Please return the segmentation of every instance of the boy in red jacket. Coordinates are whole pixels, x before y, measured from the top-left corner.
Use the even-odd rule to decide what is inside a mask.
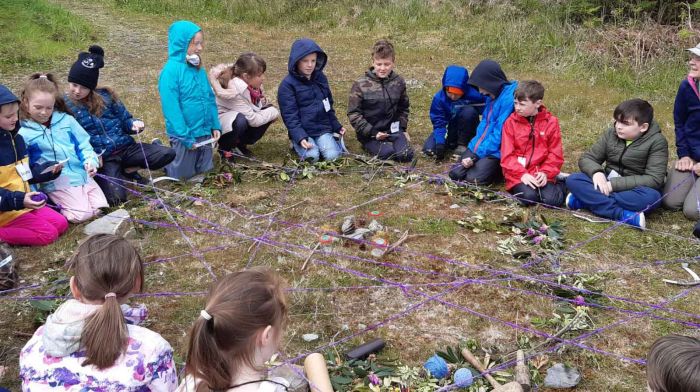
[[[501,164],[506,183],[506,189],[525,205],[537,203],[553,206],[559,206],[565,201],[564,183],[556,183],[556,177],[559,173],[564,160],[559,122],[543,105],[544,88],[540,82],[530,80],[521,82],[514,94],[514,111],[505,122],[503,128],[501,148]]]

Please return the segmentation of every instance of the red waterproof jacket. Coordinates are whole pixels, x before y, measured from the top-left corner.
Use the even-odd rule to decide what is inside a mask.
[[[506,183],[506,189],[509,190],[521,182],[521,177],[526,173],[533,175],[540,171],[546,174],[549,182],[554,183],[564,161],[559,120],[542,105],[533,121],[514,112],[508,118],[503,126],[501,148],[501,164]]]

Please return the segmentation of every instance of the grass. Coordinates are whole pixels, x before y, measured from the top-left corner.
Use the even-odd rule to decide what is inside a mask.
[[[98,38],[97,29],[84,19],[59,6],[54,5],[45,0],[4,0],[0,6],[0,72],[4,73],[12,68],[31,66],[34,70],[54,64],[58,58],[74,57],[76,47],[87,49],[88,44]]]
[[[482,57],[500,60],[511,79],[540,79],[547,88],[545,103],[561,120],[566,160],[564,171],[575,171],[577,158],[609,123],[614,106],[631,95],[650,98],[666,136],[673,141],[671,109],[677,85],[685,73],[682,48],[689,46],[674,32],[659,36],[661,42],[676,42],[667,51],[637,66],[626,41],[606,41],[601,32],[613,37],[644,30],[656,34],[663,30],[640,25],[573,26],[566,23],[566,10],[532,1],[505,2],[495,7],[472,1],[358,1],[314,2],[261,0],[254,8],[241,1],[108,0],[86,3],[75,0],[53,0],[49,2],[3,2],[0,9],[12,7],[18,12],[42,6],[60,10],[55,15],[70,15],[68,23],[87,23],[77,36],[50,46],[57,51],[36,61],[25,59],[4,68],[2,81],[17,90],[22,79],[36,69],[54,70],[63,81],[76,52],[97,40],[108,52],[100,83],[114,87],[133,114],[144,119],[148,127],[143,139],[163,135],[163,122],[156,87],[157,75],[165,60],[166,30],[174,18],[190,18],[203,25],[206,43],[204,58],[207,65],[232,61],[238,53],[253,49],[267,59],[266,88],[271,98],[285,73],[289,46],[296,37],[311,36],[330,54],[327,70],[341,123],[348,125],[344,115],[350,84],[368,66],[369,49],[376,38],[391,37],[397,49],[397,70],[410,82],[411,116],[409,128],[416,148],[430,132],[429,105],[445,66],[453,62],[474,67]],[[222,188],[174,187],[170,190],[263,214],[304,201],[302,205],[280,211],[273,216],[282,221],[309,224],[305,227],[285,226],[282,222],[243,219],[227,208],[172,201],[181,209],[229,229],[291,245],[293,253],[280,247],[260,245],[252,264],[272,266],[285,276],[291,287],[322,288],[382,284],[347,273],[347,268],[395,282],[436,283],[446,280],[438,275],[423,275],[406,271],[405,267],[430,270],[457,277],[490,278],[495,269],[534,274],[496,251],[496,241],[508,238],[507,231],[474,233],[455,222],[478,213],[497,223],[511,208],[502,203],[479,203],[446,195],[443,188],[412,180],[395,195],[332,217],[328,214],[398,189],[395,171],[348,163],[336,174],[325,174],[288,183],[242,170],[242,182]],[[697,256],[697,242],[686,240],[692,226],[679,213],[664,212],[651,214],[647,233],[621,227],[561,258],[563,269],[592,273],[609,269],[603,284],[604,293],[656,303],[681,291],[660,282],[660,278],[686,279],[677,265],[651,266],[650,261]],[[391,289],[292,292],[290,322],[284,338],[284,352],[290,356],[357,332],[439,292],[445,287],[411,292]],[[387,340],[390,355],[417,366],[436,350],[474,337],[495,358],[516,348],[521,332],[434,302],[338,347],[341,352],[353,344],[379,336]],[[319,229],[335,230],[346,214],[365,219],[372,210],[378,210],[391,242],[407,231],[426,235],[406,242],[406,251],[390,255],[385,260],[405,270],[370,263],[369,251],[354,245],[334,245],[334,256],[316,252],[305,271],[299,269],[318,239]],[[506,290],[511,287],[549,293],[541,284],[512,281],[501,287],[471,284],[443,298],[452,303],[527,326],[531,317],[550,318],[555,305],[548,299]],[[580,391],[643,390],[644,368],[570,347],[550,354],[550,360],[571,363],[584,373]],[[673,323],[640,317],[586,340],[587,345],[636,358],[643,358],[654,339],[669,332],[698,333]],[[148,324],[172,344],[180,363],[185,356],[187,332],[203,303],[203,296],[167,298],[143,298],[153,316]],[[0,319],[0,364],[8,369],[0,384],[17,390],[17,355],[35,327],[35,310],[26,302],[0,301],[9,316]],[[16,249],[24,284],[46,282],[64,274],[60,269],[82,236],[82,224],[76,225],[54,245],[37,249]],[[211,279],[198,258],[189,256],[147,267],[147,292],[205,291]],[[187,233],[198,249],[226,244],[227,249],[203,254],[218,275],[246,266],[255,244],[235,236]],[[177,231],[137,226],[134,242],[148,261],[188,253],[190,248]],[[609,224],[590,224],[561,211],[532,208],[529,213],[563,221],[567,248],[602,232]],[[283,124],[275,123],[253,150],[260,159],[279,166],[286,160],[287,138]],[[164,212],[135,199],[126,204],[135,218],[168,221]],[[597,327],[620,321],[624,314],[606,311],[593,311]],[[696,313],[697,292],[674,303],[673,309]],[[418,170],[431,173],[445,172],[449,166],[421,159]],[[21,38],[44,46],[44,35],[25,34]],[[177,216],[184,226],[210,227],[193,219]],[[300,335],[313,332],[322,336],[318,342],[305,343]],[[14,46],[0,46],[2,59],[15,55]],[[349,129],[348,146],[354,152],[362,151]],[[643,307],[610,300],[607,304],[645,311]],[[0,34],[21,34],[18,26],[0,28]],[[26,294],[43,294],[43,288]],[[544,264],[541,273],[552,273]],[[630,56],[616,56],[617,49]]]

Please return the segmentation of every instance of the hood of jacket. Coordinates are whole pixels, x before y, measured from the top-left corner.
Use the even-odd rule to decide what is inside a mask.
[[[312,74],[312,80],[314,75],[324,69],[327,62],[327,55],[316,42],[308,38],[302,38],[295,41],[292,45],[290,52],[288,63],[288,73],[300,78],[305,78],[297,70],[297,63],[306,56],[312,53],[317,53],[317,58],[315,70]]]
[[[393,70],[385,78],[381,78],[375,73],[374,68],[375,67],[370,67],[365,73],[368,79],[378,83],[383,84],[398,78],[399,75]]]
[[[468,83],[479,88],[479,87],[491,93],[496,97],[499,96],[504,85],[509,82],[499,63],[492,60],[482,60],[473,71],[469,80]]]
[[[44,125],[37,122],[31,119],[27,119],[21,120],[19,122],[21,126],[36,131],[43,132],[62,121],[69,114],[54,110],[51,116],[50,123],[50,127],[45,127]]]
[[[168,55],[169,59],[173,59],[181,62],[185,62],[188,48],[191,40],[202,29],[193,22],[181,20],[173,23],[168,30]]]
[[[451,65],[446,68],[442,78],[442,84],[443,90],[447,87],[455,87],[460,89],[466,94],[470,88],[470,85],[468,84],[469,78],[468,70],[464,67],[457,65]]]
[[[43,330],[42,342],[47,354],[56,357],[65,357],[79,350],[81,336],[85,321],[99,309],[101,305],[94,305],[84,304],[74,299],[70,299],[63,304],[52,314],[48,317]]]

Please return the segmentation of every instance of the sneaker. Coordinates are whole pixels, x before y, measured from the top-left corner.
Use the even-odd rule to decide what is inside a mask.
[[[638,213],[634,211],[623,210],[622,218],[619,220],[627,224],[638,228],[644,230],[646,227],[645,216],[643,212]]]
[[[125,176],[130,179],[134,182],[138,183],[138,184],[147,186],[150,185],[150,180],[143,177],[136,171],[135,172],[129,173],[125,173]]]
[[[254,155],[251,150],[250,150],[244,145],[238,145],[237,147],[238,149],[245,157],[250,158],[254,158]]]
[[[467,149],[467,147],[463,145],[459,145],[454,149],[453,154],[456,155],[457,155],[461,156]]]
[[[583,208],[583,204],[571,193],[568,193],[565,200],[565,206],[569,209],[574,210],[578,210]]]
[[[153,138],[150,144],[156,145],[163,146],[163,143],[161,139],[159,138]]]

